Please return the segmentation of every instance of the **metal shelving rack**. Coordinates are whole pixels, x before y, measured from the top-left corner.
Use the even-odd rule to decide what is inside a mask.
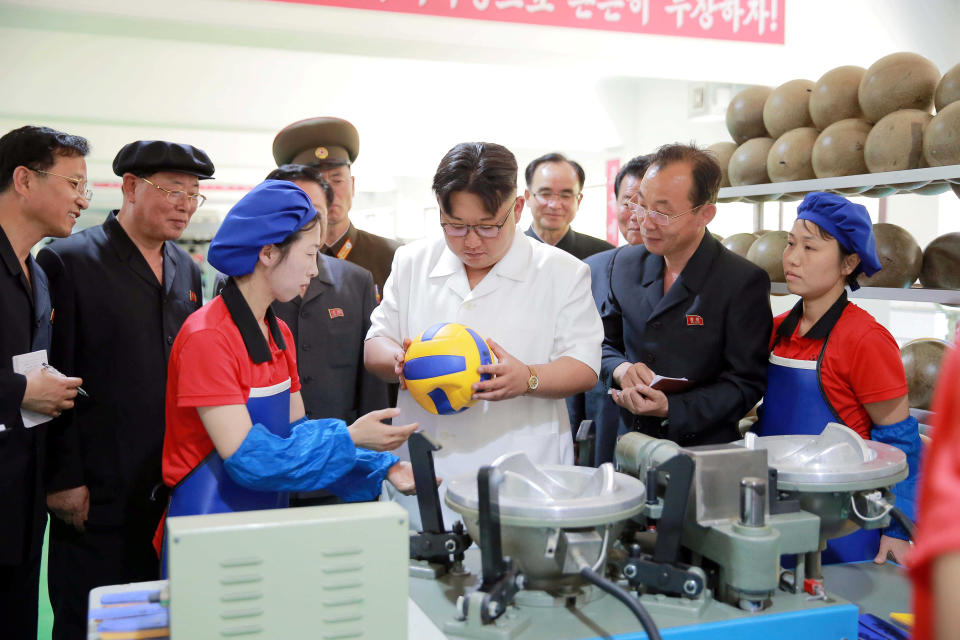
[[[818,179],[720,188],[718,196],[719,202],[751,202],[762,205],[763,202],[783,200],[788,201],[801,199],[805,193],[813,191],[825,191],[854,196],[879,197],[929,190],[934,191],[936,186],[943,186],[942,192],[950,187],[950,183],[960,184],[960,165],[938,167]]]
[[[960,164],[939,167],[808,180],[721,188],[718,195],[719,203],[746,202],[754,204],[754,231],[762,229],[764,202],[799,200],[810,191],[826,191],[848,196],[884,198],[893,195],[911,193],[923,195],[933,195],[942,193],[953,186],[960,194]],[[848,295],[854,298],[875,299],[960,305],[960,290],[927,289],[917,286],[910,288],[894,288],[864,287]],[[788,294],[786,283],[771,283],[771,294]]]

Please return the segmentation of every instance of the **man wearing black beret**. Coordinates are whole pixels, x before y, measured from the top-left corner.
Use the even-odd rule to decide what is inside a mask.
[[[88,593],[93,588],[106,585],[157,579],[159,564],[151,541],[166,504],[164,496],[151,496],[155,486],[160,485],[167,361],[175,336],[188,315],[201,306],[201,272],[190,256],[175,244],[204,198],[199,192],[199,181],[213,177],[214,166],[205,152],[189,145],[158,141],[138,141],[123,146],[113,162],[114,173],[122,178],[123,203],[102,224],[53,243],[41,251],[37,259],[48,275],[56,313],[51,361],[58,369],[82,377],[89,396],[52,424],[48,440],[47,503],[52,514],[49,550],[49,588],[55,616],[53,638],[86,638]]]

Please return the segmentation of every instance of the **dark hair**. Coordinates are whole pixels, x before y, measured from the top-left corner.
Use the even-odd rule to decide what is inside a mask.
[[[302,181],[310,181],[319,185],[323,191],[328,208],[333,203],[334,195],[332,187],[322,174],[321,168],[315,165],[289,164],[285,164],[273,170],[264,178],[269,180]]]
[[[816,223],[806,219],[800,220],[807,231],[811,231],[811,227],[822,240],[836,240],[835,236],[831,234]],[[839,251],[841,264],[848,256],[856,254],[846,248],[837,240],[837,244]],[[854,268],[854,271],[846,276],[845,281],[847,285],[852,285],[856,283],[860,271]]]
[[[670,165],[678,163],[689,163],[691,167],[691,173],[693,184],[689,197],[691,203],[697,207],[707,204],[712,204],[716,202],[722,176],[720,167],[714,155],[692,143],[688,145],[677,143],[660,146],[650,158],[650,166],[657,165],[662,169]]]
[[[86,156],[89,152],[89,143],[85,138],[67,134],[47,127],[25,126],[9,132],[0,138],[0,191],[5,191],[11,184],[14,171],[19,165],[38,170],[47,170],[56,163],[54,155],[69,156]]]
[[[539,165],[546,163],[567,163],[575,170],[577,177],[580,191],[582,191],[585,181],[585,172],[581,165],[575,161],[569,159],[562,154],[557,152],[553,152],[538,157],[528,164],[525,170],[525,181],[528,189],[532,182],[534,174]]]
[[[317,226],[320,222],[320,215],[318,214],[299,229],[288,236],[283,240],[274,244],[280,252],[280,259],[277,264],[284,262],[291,248],[292,244],[301,238],[305,232],[310,230]]]
[[[620,187],[623,180],[626,176],[631,176],[641,180],[651,161],[651,154],[637,156],[628,161],[618,172],[615,178],[614,187],[615,198],[619,198]]]
[[[514,155],[507,148],[495,143],[471,142],[458,144],[447,152],[439,164],[433,179],[433,190],[439,201],[443,211],[449,212],[451,195],[455,192],[467,192],[479,197],[488,213],[495,214],[506,199],[515,195],[517,190],[517,164]]]

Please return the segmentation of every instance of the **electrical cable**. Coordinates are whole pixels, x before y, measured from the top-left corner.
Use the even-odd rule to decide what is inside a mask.
[[[599,571],[606,560],[611,525],[607,524],[605,527],[600,553],[596,562],[591,568],[594,571]]]
[[[850,502],[854,513],[857,517],[866,522],[871,522],[880,520],[886,517],[894,508],[894,506],[879,498],[879,496],[873,498],[873,494],[867,494],[864,498],[882,507],[885,505],[884,511],[878,515],[870,517],[866,517],[859,512],[856,505],[855,495],[850,495]]]
[[[637,598],[611,581],[603,577],[588,566],[584,565],[580,570],[580,575],[585,579],[618,599],[630,609],[638,619],[647,635],[649,640],[661,640],[661,636],[652,618]]]
[[[915,540],[915,534],[916,528],[914,522],[900,509],[895,506],[891,506],[890,515],[900,523],[909,536],[911,543]]]

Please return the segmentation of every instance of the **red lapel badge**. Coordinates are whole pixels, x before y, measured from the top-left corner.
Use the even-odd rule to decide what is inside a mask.
[[[189,293],[189,298],[190,302],[196,303],[197,301],[197,297],[196,293],[192,290],[190,290]]]
[[[343,317],[344,313],[342,308],[328,308],[328,313],[330,318],[333,319],[339,317]]]
[[[686,320],[687,326],[703,326],[704,322],[702,316],[693,314],[686,314]]]

